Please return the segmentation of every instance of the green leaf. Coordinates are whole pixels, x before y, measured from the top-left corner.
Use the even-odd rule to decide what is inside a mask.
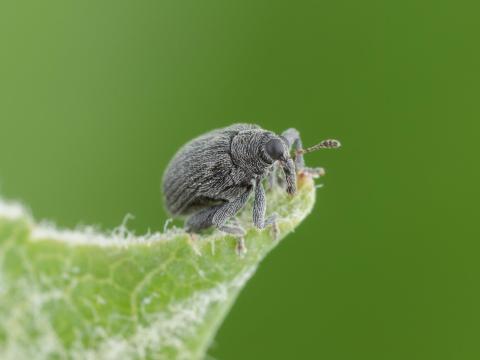
[[[21,206],[0,201],[0,359],[58,359],[62,358],[83,359],[197,359],[202,358],[222,321],[245,283],[254,273],[261,260],[278,244],[279,240],[294,229],[311,210],[315,199],[315,187],[311,178],[302,176],[299,180],[298,194],[292,198],[279,189],[268,192],[268,209],[278,214],[279,237],[275,240],[270,229],[259,231],[251,226],[251,204],[239,216],[239,222],[248,230],[244,241],[248,250],[244,256],[237,255],[235,238],[216,231],[192,238],[177,227],[166,232],[144,236],[134,236],[122,226],[109,235],[102,234],[90,228],[75,230],[61,230],[44,223],[37,224]]]

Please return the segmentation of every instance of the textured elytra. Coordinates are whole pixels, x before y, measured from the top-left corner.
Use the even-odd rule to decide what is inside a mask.
[[[134,236],[121,227],[112,234],[102,234],[91,230],[59,230],[49,225],[37,224],[20,206],[0,201],[0,359],[8,359],[174,359],[201,359],[220,323],[246,281],[255,271],[260,261],[279,242],[272,239],[269,229],[261,231],[251,226],[252,203],[238,216],[238,221],[248,231],[245,239],[248,252],[241,259],[235,252],[235,239],[215,231],[208,235],[198,235],[195,240],[179,229],[174,229],[165,234],[154,234],[142,237]],[[291,231],[312,210],[315,194],[314,184],[309,177],[302,177],[298,182],[298,194],[292,198],[281,189],[266,192],[268,204],[279,214],[278,222],[281,238]]]

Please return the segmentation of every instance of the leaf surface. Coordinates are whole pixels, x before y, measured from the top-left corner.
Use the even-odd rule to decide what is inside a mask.
[[[145,236],[133,236],[123,225],[108,236],[88,228],[77,230],[62,230],[43,223],[38,223],[19,205],[0,201],[0,359],[198,359],[203,358],[213,337],[244,285],[255,272],[262,259],[308,215],[315,201],[315,185],[310,177],[300,177],[298,183],[298,194],[292,198],[279,188],[267,193],[268,211],[278,213],[279,237],[275,240],[270,229],[259,231],[251,226],[251,204],[239,215],[238,220],[247,230],[245,241],[248,252],[240,258],[235,251],[236,239],[216,231],[192,238],[181,229],[172,229],[163,234],[158,233]]]

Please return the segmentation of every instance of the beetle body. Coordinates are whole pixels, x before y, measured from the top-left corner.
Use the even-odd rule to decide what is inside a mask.
[[[167,209],[172,216],[188,216],[186,223],[187,231],[195,232],[208,227],[214,226],[225,232],[242,235],[244,230],[237,226],[227,225],[227,220],[233,217],[245,204],[251,194],[255,194],[253,213],[253,222],[259,229],[275,222],[275,215],[265,220],[266,200],[262,180],[273,171],[275,164],[281,165],[285,178],[286,190],[290,195],[296,192],[296,171],[304,168],[303,157],[301,153],[293,160],[290,155],[290,149],[293,145],[298,151],[302,146],[298,132],[294,129],[289,129],[280,136],[253,124],[236,124],[228,127],[211,131],[194,139],[183,146],[172,159],[165,172],[163,180],[163,192]]]

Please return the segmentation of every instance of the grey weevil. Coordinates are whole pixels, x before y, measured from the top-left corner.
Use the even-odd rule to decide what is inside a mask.
[[[211,131],[192,140],[183,146],[175,155],[168,165],[163,178],[163,192],[167,210],[173,216],[188,216],[185,225],[186,232],[196,232],[213,226],[224,232],[241,237],[245,234],[244,229],[237,225],[227,223],[227,221],[236,215],[247,202],[250,195],[254,192],[253,215],[253,223],[257,228],[262,229],[269,225],[275,225],[276,215],[265,218],[266,208],[266,198],[262,180],[275,173],[276,166],[282,167],[286,185],[286,192],[292,195],[296,194],[296,174],[300,172],[309,173],[315,176],[323,175],[323,168],[306,168],[302,154],[322,148],[337,148],[341,144],[336,140],[325,140],[309,149],[303,149],[299,132],[293,128],[287,130],[280,136],[257,125],[249,124],[235,124],[224,128]],[[296,155],[292,158],[290,152],[292,146]]]

